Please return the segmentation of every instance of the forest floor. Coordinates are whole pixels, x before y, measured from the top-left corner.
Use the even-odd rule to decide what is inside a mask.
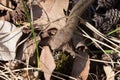
[[[120,80],[120,0],[0,0],[0,80]]]

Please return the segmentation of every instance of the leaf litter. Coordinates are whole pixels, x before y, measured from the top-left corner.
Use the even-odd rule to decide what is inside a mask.
[[[23,79],[27,80],[34,79],[43,79],[47,80],[54,79],[52,80],[63,79],[87,80],[95,79],[95,75],[99,80],[103,79],[107,80],[118,79],[120,74],[115,75],[119,69],[120,65],[119,64],[111,64],[115,66],[108,64],[111,60],[116,63],[119,59],[119,44],[111,40],[114,37],[119,40],[119,32],[115,32],[109,35],[108,35],[114,29],[118,28],[120,18],[119,14],[120,10],[119,6],[120,2],[119,0],[96,0],[98,1],[90,0],[53,0],[33,0],[33,2],[28,0],[24,0],[31,15],[31,19],[33,20],[33,24],[38,45],[40,60],[40,66],[39,73],[36,74],[36,70],[35,67],[37,67],[36,46],[29,27],[27,18],[24,11],[24,8],[20,0],[8,0],[10,1],[4,0],[6,1],[0,1],[0,38],[0,55],[1,65],[7,65],[3,63],[8,63],[8,68],[12,69],[13,71],[10,71],[14,74],[7,73],[1,69],[5,75],[1,75],[1,79],[7,78],[8,80],[9,78],[13,79],[12,76],[15,76],[22,80]],[[54,71],[57,71],[56,68],[58,62],[56,62],[56,57],[62,61],[59,55],[63,53],[73,57],[72,59],[64,58],[71,64],[65,63],[66,64],[61,70],[62,75],[58,74],[54,76]],[[104,50],[109,49],[114,51],[109,53],[112,54],[107,54]],[[96,50],[97,51],[101,50],[100,54],[92,52]],[[65,69],[68,69],[66,73],[62,73],[62,69],[66,71]],[[111,70],[114,76],[109,76]],[[20,71],[14,72],[17,69],[24,69]],[[96,62],[92,59],[97,59],[96,61],[100,60],[102,61]],[[108,63],[100,63],[100,62],[108,61]],[[62,65],[63,61],[59,63]],[[107,56],[103,56],[105,53]],[[11,66],[10,64],[16,64]],[[71,68],[65,68],[69,66]],[[70,77],[64,75],[70,75]],[[86,33],[89,34],[90,35],[86,35]],[[89,74],[94,74],[94,76]],[[60,51],[60,53],[56,52]],[[108,57],[105,59],[103,58]],[[23,68],[28,68],[26,69]]]

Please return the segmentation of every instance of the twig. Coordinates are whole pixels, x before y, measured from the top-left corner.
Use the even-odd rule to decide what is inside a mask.
[[[64,76],[65,77],[67,77],[73,80],[77,80],[77,79],[71,76],[69,76],[65,74],[57,72],[53,72],[53,73]]]
[[[26,70],[36,70],[43,71],[39,68],[35,68],[33,67],[31,68],[24,68],[20,69],[12,70],[12,72],[16,72]],[[52,76],[61,80],[66,80],[62,78],[53,74],[52,75]],[[5,71],[4,74],[10,73],[9,72],[9,71]],[[78,79],[74,79],[72,80],[76,80]],[[50,74],[52,73],[47,73]],[[45,71],[45,73],[46,73],[46,72]],[[72,78],[71,77],[71,79],[72,79]]]
[[[61,80],[67,80],[65,79],[64,79],[58,76],[52,74],[52,76]]]
[[[91,57],[90,61],[98,62],[103,63],[109,63],[112,64],[110,63],[116,64],[120,64],[117,62],[111,62],[102,60],[92,59]]]
[[[15,80],[18,80],[17,76],[14,75],[10,68],[6,67],[6,68],[8,71],[12,76],[12,78],[13,76]]]

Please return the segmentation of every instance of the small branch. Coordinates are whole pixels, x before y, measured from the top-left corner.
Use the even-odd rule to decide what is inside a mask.
[[[53,72],[53,73],[66,77],[73,80],[77,80],[77,79],[71,76],[61,73],[57,72]]]
[[[120,64],[117,62],[113,62],[101,60],[93,59],[91,57],[90,61],[92,61],[102,63],[109,63],[112,64],[110,63],[115,64]]]

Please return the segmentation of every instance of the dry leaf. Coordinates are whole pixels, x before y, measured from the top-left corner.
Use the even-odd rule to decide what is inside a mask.
[[[9,60],[14,60],[16,55],[16,46],[19,39],[22,35],[22,31],[21,28],[16,28],[16,26],[6,21],[0,21],[0,51],[1,49],[0,54],[0,60],[8,61]]]
[[[80,74],[80,75],[82,78],[82,80],[87,80],[87,78],[89,74],[90,65],[90,61],[89,58],[88,58],[85,66],[83,70]]]
[[[0,44],[0,53],[3,53],[1,54],[0,55],[0,60],[10,60],[11,58],[10,52],[6,46],[4,46],[1,42]]]
[[[80,54],[81,57],[77,56],[75,59],[74,63],[73,64],[72,76],[76,78],[78,79],[76,80],[82,80],[80,79],[84,80],[88,80],[87,79],[89,73],[89,69],[90,63],[89,58],[87,53],[82,53],[82,55]]]
[[[56,20],[65,16],[64,11],[65,10],[67,10],[69,4],[69,0],[45,0],[45,2],[41,2],[41,4],[43,8],[45,11],[44,13],[44,10],[41,18],[41,24],[44,24],[50,22],[48,20],[52,21]],[[60,20],[50,24],[49,28],[55,28],[60,29],[64,27],[66,23],[66,19],[64,18],[65,19],[60,19]]]
[[[56,67],[55,62],[49,47],[48,46],[44,46],[41,52],[40,61],[40,67],[43,72],[44,72],[45,80],[50,80],[50,78],[52,74],[52,73],[55,68]]]
[[[110,65],[106,66],[103,66],[106,76],[107,77],[106,80],[114,80],[114,77],[115,73]]]

